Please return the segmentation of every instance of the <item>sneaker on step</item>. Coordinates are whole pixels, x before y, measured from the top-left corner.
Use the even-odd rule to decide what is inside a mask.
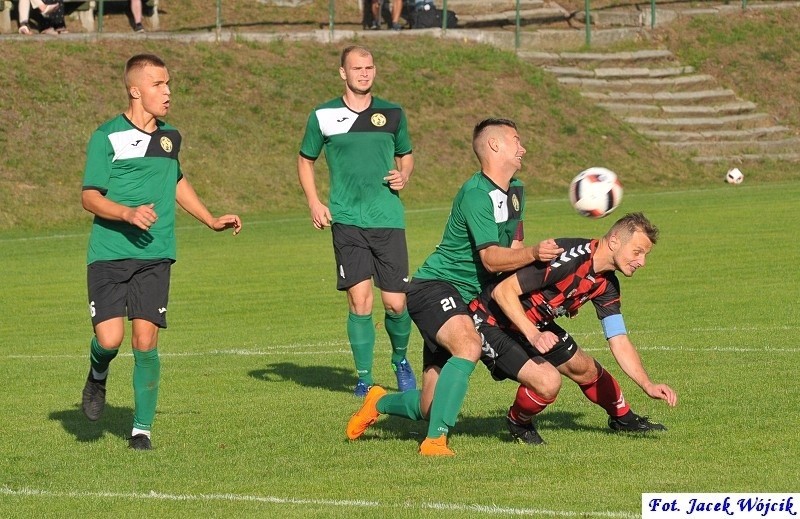
[[[608,424],[610,428],[616,431],[635,432],[662,431],[668,430],[664,425],[650,421],[647,416],[639,416],[631,411],[627,414],[621,417],[609,417]]]
[[[152,446],[150,438],[144,434],[137,434],[129,439],[129,448],[136,450],[151,450]]]
[[[398,389],[401,392],[416,389],[416,381],[415,376],[407,359],[403,359],[400,363],[392,363],[392,367],[395,373],[397,379]]]
[[[86,417],[91,421],[97,421],[102,415],[104,409],[106,397],[106,389],[105,380],[101,381],[95,381],[92,377],[90,371],[82,392],[82,410]]]
[[[145,30],[142,23],[135,23],[133,29],[134,32],[137,33],[143,33],[146,31]]]
[[[424,456],[430,456],[451,457],[456,455],[447,445],[447,435],[443,435],[438,438],[432,438],[426,437],[424,441],[420,445],[418,453]]]
[[[361,398],[364,398],[372,386],[368,385],[363,381],[359,378],[353,392],[353,396]]]
[[[347,425],[346,432],[348,439],[354,440],[360,437],[366,430],[370,426],[376,422],[380,414],[377,409],[377,401],[387,393],[382,387],[375,385],[370,388],[360,409],[352,415]]]
[[[506,425],[513,439],[518,442],[529,445],[543,445],[545,442],[539,434],[532,422],[521,424],[514,421],[508,416],[506,418]]]

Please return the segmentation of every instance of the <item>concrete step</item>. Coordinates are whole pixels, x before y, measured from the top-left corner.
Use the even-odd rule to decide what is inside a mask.
[[[605,10],[601,9],[590,11],[590,17],[593,27],[634,27],[641,28],[645,27],[649,28],[654,25],[657,27],[661,27],[670,23],[681,15],[677,11],[666,9],[659,7],[655,15],[655,24],[652,23],[652,13],[650,7],[646,3],[641,6],[642,10],[634,10],[627,8],[613,9]],[[585,10],[580,10],[573,15],[573,20],[579,23],[585,24]],[[696,15],[709,13],[694,12],[692,14]],[[737,8],[741,11],[741,5]]]
[[[728,155],[700,156],[692,157],[692,161],[699,163],[718,163],[735,164],[750,161],[772,161],[795,162],[800,162],[800,153],[782,153],[768,154],[740,154]]]
[[[472,28],[511,25],[516,24],[516,11],[503,11],[501,12],[496,12],[477,14],[463,14],[457,13],[459,23],[459,27]],[[559,7],[548,8],[548,7],[520,10],[520,25],[543,24],[568,20],[568,13],[563,9]]]
[[[670,104],[676,104],[685,105],[689,103],[706,104],[737,101],[735,93],[729,89],[706,90],[682,92],[580,92],[583,97],[599,102],[620,103],[629,102],[649,104],[655,103],[663,106]]]
[[[590,10],[590,16],[593,26],[604,27],[650,27],[652,23],[652,12],[648,2],[641,2],[636,9],[623,6],[616,8],[601,8]],[[655,26],[661,27],[681,18],[696,16],[704,16],[726,14],[738,14],[742,12],[742,4],[737,0],[736,2],[725,1],[725,5],[721,5],[705,7],[672,9],[659,5],[655,14]],[[763,9],[794,8],[800,6],[800,2],[784,0],[774,2],[750,3],[747,7],[748,11]],[[573,19],[580,23],[585,23],[585,11],[582,9],[575,12]],[[677,6],[681,2],[671,2]],[[663,3],[669,5],[670,1]],[[704,2],[695,2],[701,4]]]
[[[549,53],[581,48],[585,46],[585,33],[579,30],[571,29],[566,30],[562,29],[540,28],[542,29],[521,31],[518,53],[539,52]],[[614,28],[592,31],[591,44],[594,48],[599,49],[626,42],[636,41],[641,38],[641,30],[629,28]],[[447,37],[484,43],[497,44],[503,48],[515,49],[513,31],[483,31],[475,36],[465,33],[478,32],[465,30]],[[506,39],[495,34],[489,35],[490,32],[499,33],[504,32],[509,35]]]
[[[735,102],[713,105],[669,105],[661,107],[664,113],[672,115],[705,115],[709,116],[720,115],[732,115],[749,113],[754,111],[758,107],[755,103],[748,101],[735,101]]]
[[[545,70],[561,77],[594,78],[605,79],[662,78],[675,77],[694,73],[695,69],[690,66],[684,66],[661,68],[651,68],[631,67],[617,68],[604,67],[589,69],[579,67],[559,66],[544,66]]]
[[[641,66],[645,64],[675,63],[674,54],[667,50],[641,50],[643,51],[602,53],[590,52],[562,52],[558,53],[535,51],[519,51],[519,57],[541,65],[550,64],[564,66],[574,66],[584,68]]]
[[[800,153],[800,138],[794,137],[786,139],[776,140],[752,141],[709,141],[705,140],[678,142],[662,142],[658,144],[682,152],[694,153],[700,156],[710,156],[756,154],[775,154]]]
[[[746,101],[737,101],[737,102],[715,105],[668,105],[603,102],[597,103],[597,105],[610,111],[615,114],[626,116],[635,115],[640,115],[656,117],[668,115],[701,116],[734,115],[752,112],[757,108],[757,104]]]
[[[478,8],[484,12],[492,12],[504,10],[514,10],[516,6],[516,0],[447,0],[447,8],[455,11],[459,14],[459,9],[469,9]],[[535,9],[553,4],[551,2],[543,0],[519,0],[520,10],[529,9]],[[439,8],[443,8],[443,0],[437,0],[435,5]]]
[[[744,129],[761,128],[766,128],[774,125],[774,120],[771,115],[763,113],[713,117],[658,118],[638,117],[622,117],[624,121],[636,127],[641,131],[646,130],[692,131],[717,130],[728,130],[732,131]]]
[[[702,74],[682,76],[671,78],[649,78],[615,79],[580,78],[562,77],[557,78],[560,84],[575,87],[588,92],[670,92],[707,90],[715,86],[715,80],[713,76]]]
[[[755,140],[787,138],[794,134],[790,128],[783,126],[771,126],[767,127],[752,128],[737,130],[708,130],[690,131],[668,130],[641,130],[640,133],[654,140],[664,142],[670,141],[675,142],[680,142],[705,139],[706,140]]]

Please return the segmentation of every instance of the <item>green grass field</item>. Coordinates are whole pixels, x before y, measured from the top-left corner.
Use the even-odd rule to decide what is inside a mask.
[[[648,399],[615,365],[590,307],[574,320],[561,323],[618,378],[635,411],[667,424],[668,433],[639,437],[609,433],[604,412],[586,401],[576,386],[567,382],[558,400],[540,418],[540,431],[549,444],[535,449],[509,442],[501,419],[517,386],[492,381],[482,366],[477,369],[450,444],[458,455],[452,459],[423,459],[415,453],[425,425],[384,417],[356,443],[344,440],[344,425],[359,403],[349,394],[355,378],[344,328],[345,298],[335,291],[330,235],[313,229],[304,213],[280,217],[249,215],[241,236],[216,235],[187,218],[179,221],[179,260],[173,270],[169,329],[161,334],[162,382],[151,453],[134,452],[126,448],[132,413],[130,346],[112,364],[106,413],[98,423],[87,423],[77,405],[86,372],[91,328],[85,300],[85,248],[89,223],[55,234],[0,233],[2,371],[4,388],[0,396],[0,517],[150,516],[168,517],[457,517],[506,516],[627,518],[639,516],[642,492],[793,492],[800,488],[796,418],[800,400],[797,384],[800,251],[791,236],[800,188],[796,183],[761,184],[747,181],[739,187],[720,185],[697,190],[643,191],[629,189],[618,213],[642,209],[663,232],[645,268],[623,283],[623,308],[631,334],[653,379],[674,386],[680,397],[676,409]],[[528,242],[549,236],[597,236],[613,221],[592,221],[575,215],[564,198],[531,198],[526,228]],[[417,267],[438,240],[449,208],[408,206],[408,235],[412,266]],[[387,336],[379,329],[376,350],[377,380],[394,390]],[[415,331],[410,360],[419,369],[421,346]]]

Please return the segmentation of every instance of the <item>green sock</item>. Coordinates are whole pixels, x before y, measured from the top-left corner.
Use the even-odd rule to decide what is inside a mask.
[[[419,421],[424,419],[421,412],[420,405],[421,390],[409,390],[402,393],[396,393],[388,394],[379,399],[377,403],[377,409],[381,414],[385,414],[407,418],[412,420]]]
[[[448,434],[449,428],[454,426],[467,391],[469,378],[474,369],[476,364],[466,359],[457,357],[451,357],[442,369],[437,382],[430,412],[430,421],[427,436],[429,438],[436,438]]]
[[[411,320],[407,311],[406,309],[400,315],[386,311],[385,315],[385,319],[384,323],[386,331],[389,336],[392,348],[391,362],[397,364],[406,358],[409,339],[411,332]]]
[[[373,385],[372,369],[373,365],[375,337],[375,330],[373,322],[372,315],[357,315],[349,312],[347,327],[347,332],[353,354],[356,369],[359,379],[369,386]]]
[[[96,336],[94,336],[91,341],[90,350],[90,360],[92,371],[92,378],[98,381],[105,380],[110,363],[116,356],[118,352],[118,349],[104,349],[99,343]]]
[[[133,350],[134,362],[133,378],[134,400],[134,420],[133,427],[147,431],[151,429],[155,416],[158,393],[160,374],[160,361],[157,348],[147,351]]]

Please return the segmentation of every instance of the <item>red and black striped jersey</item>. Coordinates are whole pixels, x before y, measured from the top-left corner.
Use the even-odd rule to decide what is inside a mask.
[[[529,319],[536,324],[542,324],[562,316],[574,317],[584,303],[591,300],[600,320],[612,315],[621,314],[620,291],[619,281],[614,271],[594,273],[592,260],[598,244],[597,240],[578,238],[560,238],[555,240],[564,251],[560,256],[549,263],[537,262],[519,269],[516,273],[522,292],[520,299]],[[511,323],[505,316],[499,306],[490,296],[496,284],[486,288],[477,299],[483,309],[500,327],[511,327]]]

